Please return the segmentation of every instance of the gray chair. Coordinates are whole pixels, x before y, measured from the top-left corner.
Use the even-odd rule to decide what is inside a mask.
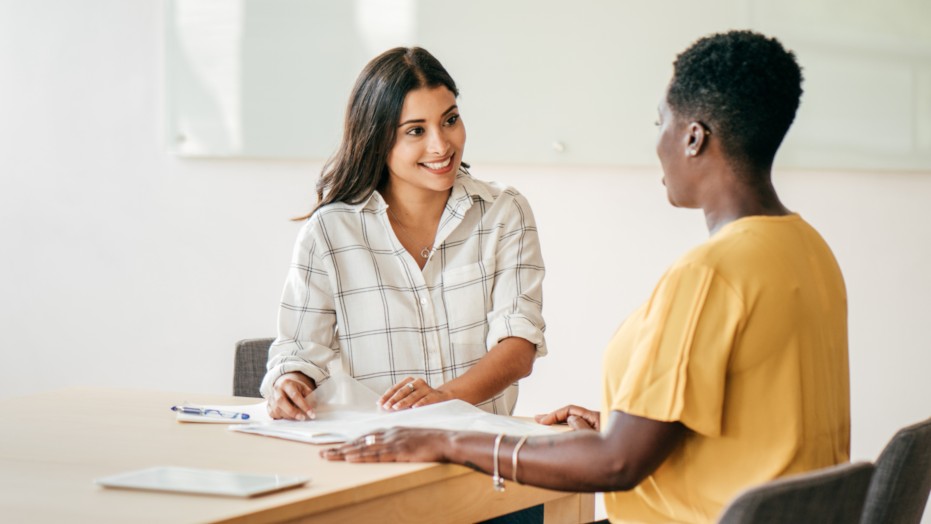
[[[262,380],[265,374],[269,348],[275,338],[261,338],[259,339],[245,339],[236,343],[233,383],[233,392],[234,396],[253,397],[261,397],[259,390]]]
[[[876,471],[870,484],[861,524],[916,524],[921,521],[931,489],[931,418],[924,421],[904,428],[897,432],[883,450],[876,462]]]
[[[774,480],[746,490],[733,499],[722,513],[718,524],[736,524],[751,523],[755,524],[798,523],[844,524],[857,523],[861,517],[867,491],[875,468],[870,462],[848,463]]]

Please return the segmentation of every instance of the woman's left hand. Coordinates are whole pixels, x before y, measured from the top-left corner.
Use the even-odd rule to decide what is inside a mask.
[[[428,405],[453,399],[453,395],[441,389],[435,389],[430,386],[421,378],[408,377],[387,390],[378,401],[379,406],[387,410],[398,410]]]
[[[342,446],[321,451],[320,455],[323,459],[334,461],[343,460],[349,462],[445,462],[447,458],[447,451],[450,447],[451,431],[415,428],[393,428],[387,431],[381,430],[368,434]]]
[[[561,423],[565,423],[576,430],[589,430],[600,431],[600,414],[599,412],[573,405],[568,405],[548,414],[538,415],[534,417],[536,422],[540,424],[549,425]]]

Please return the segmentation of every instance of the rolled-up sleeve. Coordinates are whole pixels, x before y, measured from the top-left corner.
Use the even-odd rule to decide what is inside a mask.
[[[293,253],[292,260],[283,291],[278,317],[278,335],[270,348],[266,374],[261,385],[261,394],[268,399],[275,381],[285,373],[298,371],[315,380],[318,384],[328,376],[326,364],[337,356],[338,344],[336,337],[336,316],[334,300],[324,256],[325,244],[317,238],[318,224],[312,217],[301,229]]]
[[[537,357],[544,356],[547,352],[544,335],[545,325],[542,314],[542,285],[545,272],[536,223],[528,202],[522,195],[509,188],[502,197],[507,199],[504,203],[508,208],[501,218],[502,230],[496,255],[496,271],[492,293],[492,308],[488,315],[489,330],[487,340],[488,347],[492,347],[506,337],[520,337],[534,344],[537,350]]]

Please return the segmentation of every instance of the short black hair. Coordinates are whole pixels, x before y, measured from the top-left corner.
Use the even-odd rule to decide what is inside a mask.
[[[741,30],[710,35],[700,39],[679,55],[674,62],[674,73],[667,92],[667,103],[678,117],[699,121],[708,126],[721,142],[725,154],[733,161],[755,168],[769,167],[784,137],[795,117],[802,92],[802,73],[793,53],[786,50],[778,40],[748,30]]]

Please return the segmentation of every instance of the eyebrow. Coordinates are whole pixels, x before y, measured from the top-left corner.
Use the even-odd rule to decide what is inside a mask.
[[[403,122],[398,125],[398,127],[402,127],[405,125],[415,123],[422,123],[427,121],[424,119],[412,119]],[[451,105],[446,111],[444,111],[442,115],[445,116],[459,107],[455,104]]]

